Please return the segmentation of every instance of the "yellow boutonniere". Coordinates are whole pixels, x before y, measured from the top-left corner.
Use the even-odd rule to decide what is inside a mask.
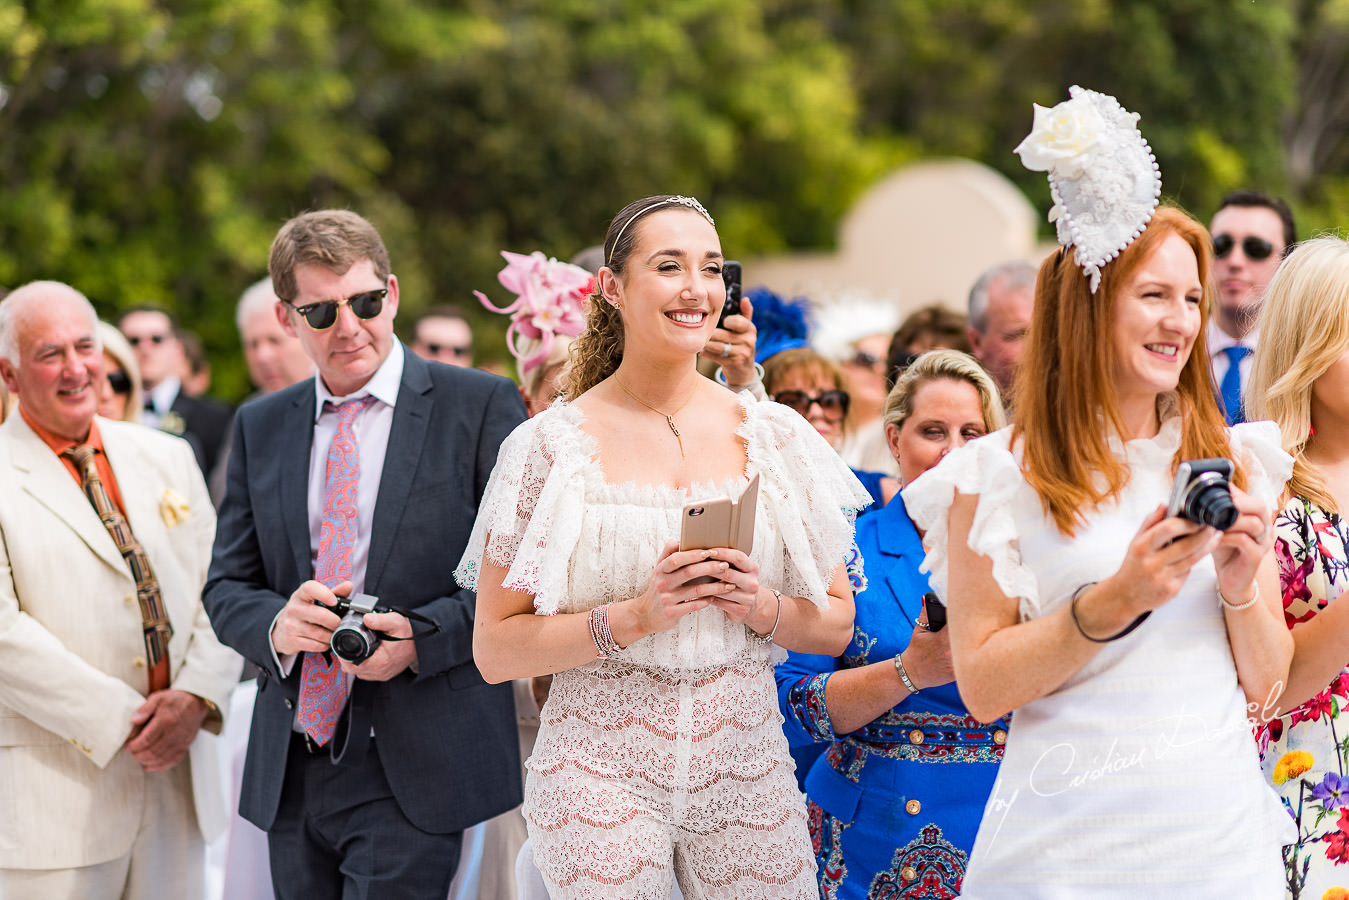
[[[174,435],[181,436],[186,432],[186,425],[182,416],[178,412],[171,411],[161,417],[159,425],[160,430]]]
[[[159,508],[163,522],[167,528],[172,528],[187,521],[191,515],[190,507],[186,499],[171,488],[167,488],[162,495]]]

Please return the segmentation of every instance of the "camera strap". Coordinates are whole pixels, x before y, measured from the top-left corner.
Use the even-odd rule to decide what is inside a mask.
[[[371,611],[379,614],[392,612],[403,616],[411,622],[419,622],[430,626],[430,630],[424,630],[419,635],[414,627],[414,633],[408,637],[395,636],[380,632],[380,639],[393,641],[412,640],[438,633],[442,630],[440,625],[431,619],[413,611],[391,606],[377,606]],[[330,605],[314,599],[314,603],[341,617],[350,608],[344,603]]]
[[[413,611],[394,607],[387,607],[387,611],[399,614],[413,622],[419,622],[430,626],[430,629],[417,634],[414,627],[414,633],[409,637],[401,637],[384,634],[380,636],[386,640],[412,640],[441,632],[441,626],[431,619]]]

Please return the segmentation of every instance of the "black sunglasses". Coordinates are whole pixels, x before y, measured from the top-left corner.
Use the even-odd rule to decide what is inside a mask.
[[[121,395],[126,395],[130,393],[131,389],[131,380],[126,372],[118,370],[107,373],[107,379],[109,386],[114,393]]]
[[[1255,236],[1246,236],[1240,243],[1243,253],[1247,259],[1254,261],[1262,261],[1270,257],[1275,249],[1271,242]],[[1221,233],[1213,237],[1213,247],[1216,258],[1224,259],[1230,255],[1236,245],[1235,239],[1229,233]]]
[[[776,393],[772,399],[788,407],[805,417],[813,405],[818,403],[823,411],[828,414],[846,416],[850,403],[850,396],[845,390],[828,390],[817,396],[812,396],[802,391],[789,390]]]
[[[321,331],[332,327],[337,319],[339,307],[344,304],[349,305],[352,312],[359,319],[367,320],[378,316],[382,310],[382,303],[389,290],[385,288],[358,293],[343,300],[325,300],[299,306],[286,301],[305,321],[312,330]]]

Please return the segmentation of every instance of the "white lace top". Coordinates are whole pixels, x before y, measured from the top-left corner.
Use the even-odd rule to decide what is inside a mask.
[[[1281,897],[1282,868],[1279,851],[1290,822],[1262,778],[1216,590],[1216,573],[1210,556],[1195,565],[1180,592],[1126,638],[1102,646],[1093,658],[1056,690],[1015,710],[1001,769],[973,848],[963,897]],[[1073,537],[1061,535],[1022,474],[1020,452],[1009,450],[1010,428],[969,443],[904,489],[911,518],[924,530],[931,584],[944,599],[948,593],[948,514],[955,490],[978,497],[967,546],[992,560],[994,578],[1005,595],[1018,598],[1023,622],[1061,609],[1078,587],[1114,574],[1142,520],[1170,495],[1173,458],[1181,442],[1180,418],[1172,416],[1154,439],[1115,442],[1116,454],[1130,466],[1130,478],[1119,497],[1089,512]],[[1233,455],[1245,468],[1249,492],[1273,510],[1292,465],[1271,422],[1238,425],[1229,432]]]
[[[690,500],[737,495],[754,473],[761,475],[752,557],[760,568],[760,583],[825,606],[831,575],[853,550],[852,522],[856,511],[871,499],[835,452],[798,414],[776,403],[757,401],[743,391],[739,396],[744,418],[737,432],[748,448],[745,478],[686,490],[666,486],[606,482],[595,440],[581,428],[585,416],[575,406],[561,401],[518,427],[502,444],[468,547],[455,574],[461,585],[475,589],[483,555],[507,569],[505,587],[535,595],[535,609],[542,614],[581,612],[603,603],[635,597],[645,586],[666,542],[678,538],[681,507]],[[720,609],[708,608],[683,617],[674,629],[638,640],[622,651],[622,660],[636,665],[675,671],[727,664],[748,647],[748,629],[731,622]]]

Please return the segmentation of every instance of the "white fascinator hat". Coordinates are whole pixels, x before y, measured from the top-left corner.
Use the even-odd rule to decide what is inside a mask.
[[[1073,250],[1094,294],[1100,283],[1100,269],[1142,234],[1159,202],[1162,181],[1156,159],[1137,126],[1139,115],[1125,110],[1114,97],[1072,85],[1069,99],[1049,108],[1035,105],[1032,131],[1014,150],[1028,170],[1047,172],[1054,204],[1047,218],[1056,225],[1058,243]]]

